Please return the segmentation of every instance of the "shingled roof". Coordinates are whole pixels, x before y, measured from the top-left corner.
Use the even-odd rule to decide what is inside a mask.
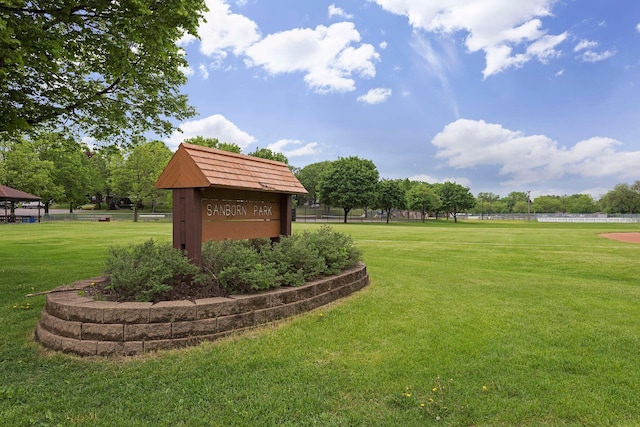
[[[12,201],[16,202],[21,201],[37,201],[42,199],[37,196],[21,191],[5,185],[0,185],[0,201]]]
[[[154,187],[163,189],[186,188],[203,188],[214,187],[291,194],[307,194],[306,190],[284,163],[186,143],[182,143],[156,182]]]

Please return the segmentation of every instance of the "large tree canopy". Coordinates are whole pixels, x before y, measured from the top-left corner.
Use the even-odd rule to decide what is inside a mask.
[[[347,223],[347,216],[351,208],[366,207],[374,203],[379,175],[377,168],[371,160],[361,159],[355,156],[341,158],[335,161],[322,173],[318,187],[318,191],[322,202],[333,206],[344,208],[344,223]]]
[[[134,201],[134,222],[138,221],[138,205],[147,200],[151,203],[153,212],[161,196],[166,191],[155,188],[154,184],[172,157],[172,154],[168,147],[161,141],[152,141],[137,145],[126,158],[123,165],[115,169],[112,173],[111,179],[114,187],[120,194],[127,195]]]
[[[429,184],[423,183],[419,183],[408,190],[406,197],[407,197],[407,204],[409,209],[420,211],[422,220],[423,223],[429,211],[433,211],[439,208],[441,204],[441,199]]]
[[[405,207],[405,200],[406,194],[405,190],[399,181],[395,180],[383,179],[378,184],[376,203],[376,207],[383,209],[386,213],[386,223],[389,223],[391,211],[392,209],[397,208],[401,209]]]
[[[476,202],[474,196],[470,193],[469,188],[456,183],[450,182],[447,181],[437,188],[441,201],[442,207],[448,212],[452,214],[454,218],[454,222],[457,222],[457,217],[458,213],[475,206]]]
[[[188,65],[182,50],[176,43],[186,33],[197,35],[197,28],[206,8],[204,0],[93,0],[86,2],[78,0],[3,0],[0,4],[0,132],[29,131],[47,126],[55,128],[81,132],[102,140],[138,136],[149,130],[165,135],[175,128],[169,118],[182,120],[195,114],[187,104],[187,97],[179,93],[179,87],[187,81],[182,69]]]

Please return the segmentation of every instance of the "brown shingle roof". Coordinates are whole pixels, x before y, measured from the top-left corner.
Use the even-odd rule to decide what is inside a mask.
[[[41,198],[37,196],[3,185],[0,185],[0,201],[34,201],[41,200]]]
[[[156,188],[170,189],[175,188],[200,188],[215,187],[292,194],[307,194],[306,190],[284,163],[186,143],[182,143],[155,184]]]

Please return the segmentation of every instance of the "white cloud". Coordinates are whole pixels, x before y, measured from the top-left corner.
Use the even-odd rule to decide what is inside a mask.
[[[205,15],[206,22],[202,23],[199,28],[199,35],[201,39],[200,49],[203,54],[210,56],[219,56],[226,57],[228,50],[232,51],[235,55],[240,55],[243,51],[261,38],[260,32],[256,23],[243,15],[231,13],[228,5],[222,0],[207,0],[207,5],[209,10]]]
[[[318,93],[339,92],[346,92],[355,90],[354,76],[369,78],[375,76],[375,63],[380,57],[371,44],[362,44],[356,47],[351,45],[360,41],[360,36],[353,23],[342,22],[326,27],[321,25],[313,29],[305,28],[286,31],[269,35],[246,50],[247,59],[245,63],[249,66],[260,66],[272,74],[301,72],[305,74],[304,81]]]
[[[455,117],[459,117],[459,110],[454,92],[451,87],[448,77],[448,71],[456,66],[458,61],[452,44],[442,43],[435,45],[440,49],[436,49],[429,39],[417,32],[414,32],[411,44],[415,52],[423,59],[426,70],[433,76],[437,78],[441,85],[443,93],[443,97],[450,105]]]
[[[614,49],[613,51],[608,50],[601,52],[595,52],[591,50],[586,50],[580,57],[584,62],[588,62],[593,63],[602,61],[607,59],[613,56],[617,53]]]
[[[516,1],[492,0],[467,0],[463,1],[437,0],[426,1],[420,0],[368,0],[373,1],[389,12],[407,17],[410,24],[416,29],[442,34],[452,34],[461,31],[466,32],[465,44],[470,53],[484,51],[486,56],[486,67],[483,73],[485,78],[512,67],[518,67],[533,59],[545,60],[559,55],[555,48],[568,37],[567,33],[549,36],[542,26],[541,18],[551,16],[551,8],[557,0],[538,0]]]
[[[315,155],[320,153],[319,144],[315,142],[307,143],[305,144],[303,141],[287,139],[283,139],[267,146],[270,150],[284,154],[288,158]],[[288,148],[292,146],[297,148]]]
[[[256,141],[254,137],[238,128],[235,124],[221,115],[217,114],[198,120],[188,121],[180,125],[182,132],[175,132],[165,141],[169,147],[173,150],[177,149],[178,145],[186,139],[198,136],[202,136],[206,138],[217,138],[220,142],[227,143],[235,143],[243,149]]]
[[[376,88],[370,90],[364,95],[359,96],[357,99],[359,101],[368,104],[378,104],[386,101],[392,94],[392,90],[388,88]]]
[[[193,76],[195,72],[194,73],[194,69],[189,66],[185,67],[180,67],[180,70],[185,76],[189,77]]]
[[[574,51],[576,52],[587,49],[591,49],[596,47],[598,46],[598,42],[594,41],[590,41],[585,39],[583,39],[574,47]]]
[[[640,32],[640,24],[639,22],[636,26],[636,31]]]
[[[317,93],[346,92],[355,90],[355,77],[370,78],[376,75],[375,64],[380,58],[373,45],[360,43],[361,38],[353,23],[347,22],[336,23],[328,27],[320,25],[315,28],[299,28],[268,35],[263,38],[256,23],[244,15],[233,13],[225,0],[207,0],[208,11],[205,16],[206,21],[200,25],[199,34],[201,38],[200,51],[213,59],[210,69],[221,69],[230,51],[237,56],[243,56],[246,67],[261,67],[269,73],[275,75],[283,73],[302,73],[307,84]],[[341,9],[333,5],[329,7],[329,16],[351,17]],[[186,37],[180,43],[184,46],[195,39]]]
[[[348,19],[354,18],[352,14],[347,14],[344,10],[339,7],[336,7],[335,4],[331,4],[328,9],[328,15],[330,18],[333,17],[340,17]]]
[[[198,39],[194,36],[190,34],[185,32],[181,38],[175,43],[180,47],[184,47],[197,40]]]
[[[203,78],[201,79],[207,80],[209,76],[209,73],[206,65],[204,64],[200,64],[198,68],[200,75]]]
[[[554,141],[543,135],[526,136],[522,132],[509,130],[498,124],[490,124],[483,121],[461,119],[447,125],[431,142],[438,148],[437,158],[444,159],[449,166],[460,168],[473,168],[479,166],[500,166],[499,174],[507,179],[503,184],[513,185],[559,179],[569,175],[584,177],[594,177],[613,176],[619,178],[633,178],[640,167],[640,151],[625,152],[615,149],[622,143],[609,138],[596,137],[579,142],[570,148],[561,147]]]
[[[388,43],[385,41],[384,41],[379,44],[379,47],[384,50],[385,49],[388,47]]]

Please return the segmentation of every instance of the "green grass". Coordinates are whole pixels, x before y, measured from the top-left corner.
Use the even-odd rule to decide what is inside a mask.
[[[0,317],[4,322],[0,342],[0,425],[182,426],[420,426],[424,425],[523,426],[640,426],[640,370],[637,365],[640,342],[640,245],[612,241],[597,236],[605,231],[640,231],[640,224],[559,224],[433,221],[426,224],[335,224],[334,229],[351,234],[362,251],[372,280],[370,287],[342,301],[295,318],[227,339],[179,351],[162,352],[129,359],[85,359],[42,350],[32,336],[46,297],[24,298],[27,293],[46,290],[70,281],[99,275],[109,246],[153,239],[171,241],[170,223],[50,223],[0,226]],[[294,224],[294,231],[317,227],[312,224]]]

